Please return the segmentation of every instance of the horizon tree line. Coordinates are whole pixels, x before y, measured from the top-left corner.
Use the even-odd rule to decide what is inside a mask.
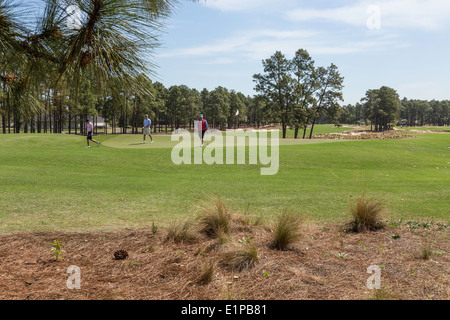
[[[2,133],[36,132],[41,133],[60,133],[66,130],[70,133],[85,134],[85,118],[102,116],[112,132],[139,133],[144,113],[148,113],[159,131],[172,131],[182,127],[191,128],[199,113],[204,113],[212,127],[222,129],[239,127],[243,125],[259,126],[266,124],[281,124],[284,139],[288,128],[293,129],[296,139],[302,129],[305,139],[307,127],[311,127],[309,138],[311,139],[315,123],[329,122],[338,125],[340,120],[351,120],[350,108],[339,106],[342,101],[343,78],[335,64],[325,67],[316,67],[307,50],[299,49],[291,60],[279,51],[262,61],[263,73],[253,75],[257,95],[251,97],[220,86],[211,91],[192,89],[184,85],[176,85],[166,88],[160,83],[151,81],[153,64],[146,57],[158,44],[158,37],[166,19],[173,11],[177,0],[113,0],[41,0],[43,10],[34,22],[24,21],[23,15],[27,13],[10,0],[0,0],[0,110]],[[448,125],[448,103],[431,101],[427,103],[406,100],[399,102],[398,94],[391,88],[383,87],[376,90],[369,90],[362,100],[365,121],[370,121],[373,130],[387,130],[400,118],[416,122]],[[361,114],[353,118],[360,120]]]
[[[395,102],[395,108],[390,115],[391,124],[394,125],[417,127],[415,126],[450,126],[450,100],[435,100],[407,99],[406,97]],[[342,107],[342,111],[339,117],[339,122],[342,123],[358,125],[371,125],[376,127],[376,111],[380,108],[375,105],[377,100],[373,98],[377,91],[369,90],[365,97],[361,101],[354,104],[347,104]]]
[[[292,103],[282,108],[271,100],[271,96],[262,94],[251,97],[220,86],[210,91],[205,88],[201,91],[182,85],[174,85],[168,88],[159,82],[152,82],[148,76],[141,74],[133,80],[142,90],[124,89],[119,90],[113,89],[98,92],[92,79],[84,77],[79,80],[79,92],[76,98],[71,94],[73,90],[68,86],[63,86],[53,89],[42,82],[36,94],[43,106],[35,109],[31,108],[25,113],[18,113],[6,99],[11,99],[3,90],[0,103],[2,133],[62,133],[85,134],[85,118],[94,118],[97,133],[118,133],[140,134],[144,114],[148,114],[152,120],[154,131],[168,133],[180,128],[192,129],[199,114],[204,114],[213,128],[224,129],[239,128],[243,126],[259,127],[263,125],[280,124],[284,130],[288,128],[293,129],[295,138],[299,137],[299,131],[303,130],[303,139],[308,126],[311,130],[316,123],[351,124],[361,124],[370,125],[372,130],[377,131],[389,130],[395,124],[421,125],[450,125],[449,109],[450,101],[432,101],[400,99],[394,89],[387,87],[368,91],[358,104],[341,106],[326,94],[340,96],[338,92],[327,92],[327,85],[321,90],[316,90],[318,99],[306,107],[306,101],[313,101],[310,96],[297,97],[295,103],[292,95],[287,95]],[[105,126],[97,126],[96,118],[102,116]],[[323,99],[331,99],[331,104],[322,103]],[[321,72],[334,72],[336,67],[332,66],[329,70]],[[312,138],[312,129],[307,137]]]

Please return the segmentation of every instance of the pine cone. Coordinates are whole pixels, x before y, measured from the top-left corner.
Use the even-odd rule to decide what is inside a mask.
[[[114,254],[115,260],[122,260],[127,259],[129,255],[128,255],[127,251],[123,250],[117,250],[119,251],[115,251]]]

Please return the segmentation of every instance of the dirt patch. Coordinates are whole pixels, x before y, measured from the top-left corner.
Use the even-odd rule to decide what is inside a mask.
[[[364,130],[350,130],[342,133],[338,133],[318,134],[313,136],[314,139],[334,139],[357,140],[379,140],[402,139],[411,138],[414,136],[410,132],[399,130],[392,130],[381,132],[375,132]]]
[[[409,132],[422,133],[438,133],[449,134],[450,132],[450,130],[438,130],[434,129],[426,130],[417,130],[413,129],[408,131],[411,131]]]
[[[186,300],[250,299],[265,300],[342,299],[450,299],[449,256],[450,248],[447,226],[440,224],[400,223],[378,231],[358,234],[344,232],[342,226],[331,225],[327,226],[309,225],[304,227],[302,239],[289,251],[278,251],[270,248],[272,231],[266,227],[241,227],[234,230],[231,242],[220,245],[214,240],[202,237],[190,244],[164,242],[164,230],[158,230],[156,234],[149,230],[112,232],[70,233],[25,233],[0,236],[0,299],[40,299],[141,300]],[[233,248],[245,246],[248,241],[257,245],[259,261],[253,268],[239,272],[231,270],[224,259]],[[381,269],[381,290],[369,290],[366,281],[371,275],[366,270],[374,264]],[[67,289],[68,266],[79,266],[81,273],[80,289]],[[215,263],[212,281],[206,284],[198,281],[206,265]],[[51,244],[57,237],[63,246],[63,260],[57,260]],[[115,260],[114,253],[123,249],[129,256],[123,260]]]

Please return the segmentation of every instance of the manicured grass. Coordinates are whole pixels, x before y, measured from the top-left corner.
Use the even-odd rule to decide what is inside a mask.
[[[319,134],[336,133],[341,133],[345,131],[351,130],[352,128],[346,125],[342,125],[341,127],[337,127],[331,124],[326,124],[324,125],[315,125],[313,131],[313,135]],[[294,137],[294,135],[295,131],[292,129],[288,129],[287,132],[286,136],[289,137]],[[307,127],[305,138],[309,138],[310,133],[311,129],[311,125]],[[303,138],[303,128],[301,131],[300,129],[298,134],[299,138]]]
[[[401,126],[397,126],[397,129],[410,130],[414,130],[433,131],[450,131],[450,126],[425,126],[419,127],[421,126],[416,127],[410,126],[401,128]]]
[[[271,219],[275,218],[283,208],[298,210],[315,222],[338,222],[350,220],[349,203],[363,192],[383,202],[388,211],[384,215],[392,219],[449,221],[450,205],[450,142],[447,134],[426,134],[403,140],[363,141],[341,141],[332,143],[286,141],[280,142],[280,170],[274,176],[260,176],[261,165],[174,165],[171,159],[171,149],[174,144],[168,136],[154,135],[155,143],[142,145],[140,135],[112,135],[95,137],[103,143],[99,148],[85,149],[85,138],[80,136],[51,134],[0,135],[0,233],[23,231],[59,231],[113,230],[127,228],[150,228],[154,220],[159,224],[167,224],[175,219],[188,219],[198,215],[197,204],[209,197],[220,196],[231,209]]]

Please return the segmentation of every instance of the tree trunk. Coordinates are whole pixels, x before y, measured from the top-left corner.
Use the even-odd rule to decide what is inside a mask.
[[[309,139],[312,139],[312,136],[314,127],[316,120],[316,116],[313,120],[311,128],[310,133]]]
[[[62,133],[63,131],[63,108],[62,93],[60,88],[58,101],[59,105],[59,128],[58,133]]]
[[[8,131],[8,135],[10,132],[10,127],[11,123],[10,116],[11,118],[10,109],[10,102],[9,93],[7,93],[7,115]]]
[[[2,128],[3,134],[6,134],[6,119],[4,114],[2,114]]]
[[[14,133],[20,133],[20,118],[17,113],[16,110],[13,115],[14,119]]]
[[[49,121],[49,133],[52,133],[52,119],[51,110],[49,110],[49,115],[48,113]]]
[[[48,113],[44,112],[44,133],[47,133],[47,114]]]
[[[8,134],[10,134],[11,119],[9,118],[11,117],[9,107],[8,110]]]
[[[37,129],[38,133],[41,133],[41,125],[42,127],[41,118],[41,113],[39,112],[37,120]]]

